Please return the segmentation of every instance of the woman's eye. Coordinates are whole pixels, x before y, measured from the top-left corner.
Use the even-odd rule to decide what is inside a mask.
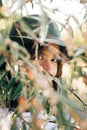
[[[50,61],[54,61],[52,62],[57,63],[57,59],[53,59]]]
[[[39,55],[38,58],[39,60],[43,60],[43,56]]]

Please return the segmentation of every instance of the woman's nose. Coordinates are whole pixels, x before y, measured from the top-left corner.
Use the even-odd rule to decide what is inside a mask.
[[[48,72],[51,68],[51,64],[49,60],[47,59],[45,59],[42,64],[42,67]]]

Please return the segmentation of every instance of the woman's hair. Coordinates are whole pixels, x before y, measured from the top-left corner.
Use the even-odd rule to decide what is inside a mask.
[[[57,63],[57,72],[56,77],[59,77],[57,78],[61,77],[62,73],[62,70],[63,64],[61,60],[58,60]]]

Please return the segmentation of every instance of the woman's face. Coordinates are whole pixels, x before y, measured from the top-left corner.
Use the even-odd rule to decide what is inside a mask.
[[[59,53],[59,50],[57,45],[52,45],[51,43],[50,47],[50,51],[49,48],[45,47],[42,49],[38,55],[38,59],[39,63],[45,71],[51,75],[52,76],[56,76],[57,72],[57,67],[58,67],[56,55],[54,55]],[[54,52],[56,54],[51,53]],[[52,52],[51,51],[52,49]]]

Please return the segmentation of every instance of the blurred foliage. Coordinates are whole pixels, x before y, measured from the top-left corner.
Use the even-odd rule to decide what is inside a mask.
[[[3,108],[9,108],[9,110],[13,112],[12,115],[12,121],[11,130],[17,130],[16,123],[15,119],[19,117],[22,121],[22,130],[26,130],[26,124],[28,124],[31,130],[39,130],[48,120],[51,114],[55,113],[57,120],[59,130],[76,130],[78,125],[79,126],[78,130],[87,130],[87,16],[87,9],[86,0],[80,1],[84,6],[84,16],[83,21],[81,25],[75,15],[70,15],[66,18],[64,23],[59,23],[57,20],[58,26],[62,26],[58,33],[62,35],[63,40],[64,40],[70,61],[64,64],[62,78],[62,82],[61,80],[54,78],[58,86],[58,90],[55,94],[50,83],[49,85],[49,81],[50,77],[47,73],[46,75],[42,73],[38,65],[32,63],[30,59],[30,55],[25,48],[21,46],[17,43],[12,41],[9,37],[9,32],[11,28],[13,23],[23,17],[22,10],[24,5],[29,2],[33,5],[33,0],[29,0],[25,1],[26,0],[17,1],[13,0],[11,1],[9,0],[10,4],[3,4],[1,0],[0,1],[0,106]],[[55,21],[54,16],[54,10],[50,10],[49,8],[44,7],[40,1],[38,1],[42,9],[42,16],[44,16],[41,21],[41,30],[45,36],[46,33],[43,27],[43,22],[46,27],[46,18],[51,18],[51,20]],[[32,114],[32,123],[28,122],[23,119],[22,114],[27,108]],[[41,110],[45,110],[47,115],[47,120],[43,122],[39,121],[36,117]],[[34,39],[38,41],[36,36],[25,22],[21,25]],[[13,107],[14,103],[20,95],[23,95],[26,100],[25,102],[21,102],[25,99],[19,100],[19,106]],[[78,29],[74,31],[70,21],[72,18],[77,25]],[[33,76],[29,75],[30,69],[33,70]],[[41,38],[39,41],[40,44],[44,38],[41,34]],[[70,121],[72,117],[74,121],[72,124]],[[18,9],[21,9],[20,13],[17,12]],[[67,115],[72,116],[67,119]],[[15,5],[17,7],[14,10]],[[53,0],[49,1],[52,2]],[[56,110],[55,108],[56,105]]]

